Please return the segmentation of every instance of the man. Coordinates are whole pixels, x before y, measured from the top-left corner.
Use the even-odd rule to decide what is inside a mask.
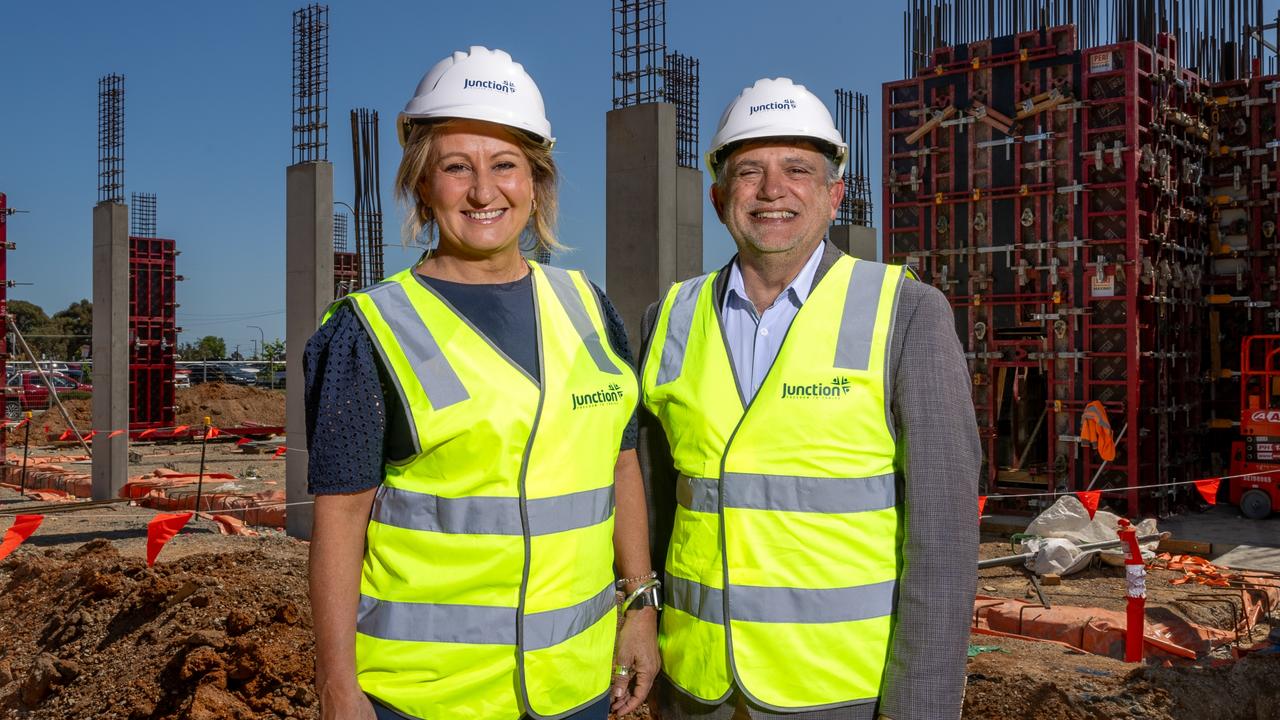
[[[910,278],[905,268],[849,258],[823,239],[842,198],[847,149],[820,99],[789,79],[762,79],[741,93],[724,112],[706,162],[714,179],[710,199],[739,249],[734,260],[717,272],[678,284],[646,315],[642,378],[644,404],[662,426],[677,477],[664,482],[656,465],[650,483],[657,495],[672,485],[677,499],[665,574],[666,603],[660,633],[665,681],[658,703],[663,718],[762,718],[936,720],[961,717],[969,620],[976,584],[979,448],[968,375],[947,301],[936,289]]]

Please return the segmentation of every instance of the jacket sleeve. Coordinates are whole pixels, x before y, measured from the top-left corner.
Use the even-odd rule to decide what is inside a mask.
[[[382,483],[384,463],[384,440],[387,430],[387,399],[380,379],[379,368],[372,343],[352,308],[343,305],[309,340],[304,351],[304,388],[308,457],[308,489],[313,494],[355,493],[375,487]]]
[[[649,533],[653,567],[661,572],[665,565],[665,560],[674,522],[676,502],[676,473],[665,433],[658,419],[641,404],[638,411],[639,425],[639,438],[638,453],[644,479],[649,517]],[[658,303],[649,306],[642,317],[640,351],[636,360],[637,375],[639,374],[651,342],[651,335],[656,324]]]
[[[966,655],[975,590],[978,537],[977,486],[982,463],[968,369],[955,329],[953,312],[942,293],[922,282],[906,281],[903,287],[893,345],[900,349],[890,363],[893,370],[891,410],[897,438],[900,491],[905,493],[904,564],[898,590],[898,618],[882,691],[880,712],[893,720],[951,720],[960,719],[966,678]]]

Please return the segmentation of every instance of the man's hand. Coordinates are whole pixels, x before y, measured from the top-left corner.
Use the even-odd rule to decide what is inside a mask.
[[[319,697],[321,710],[321,720],[376,720],[376,715],[371,701],[357,685],[349,688],[339,690],[330,684],[325,684],[320,689]]]
[[[627,669],[627,674],[619,674],[615,668],[611,690],[611,712],[620,717],[637,709],[647,696],[657,676],[660,666],[660,658],[657,643],[657,610],[651,606],[637,610],[627,612],[618,638],[614,664]]]

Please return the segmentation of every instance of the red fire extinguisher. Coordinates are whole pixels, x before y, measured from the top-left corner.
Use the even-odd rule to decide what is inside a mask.
[[[1128,520],[1121,518],[1119,522],[1118,535],[1124,549],[1127,587],[1126,622],[1127,620],[1125,662],[1141,662],[1143,658],[1143,644],[1145,620],[1145,566],[1137,540],[1137,531]]]

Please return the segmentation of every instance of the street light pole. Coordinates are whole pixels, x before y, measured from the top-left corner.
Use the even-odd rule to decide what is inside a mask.
[[[260,326],[252,325],[245,326],[252,329],[257,329],[259,332],[261,341],[258,347],[262,349],[265,353],[265,335],[262,328]]]

